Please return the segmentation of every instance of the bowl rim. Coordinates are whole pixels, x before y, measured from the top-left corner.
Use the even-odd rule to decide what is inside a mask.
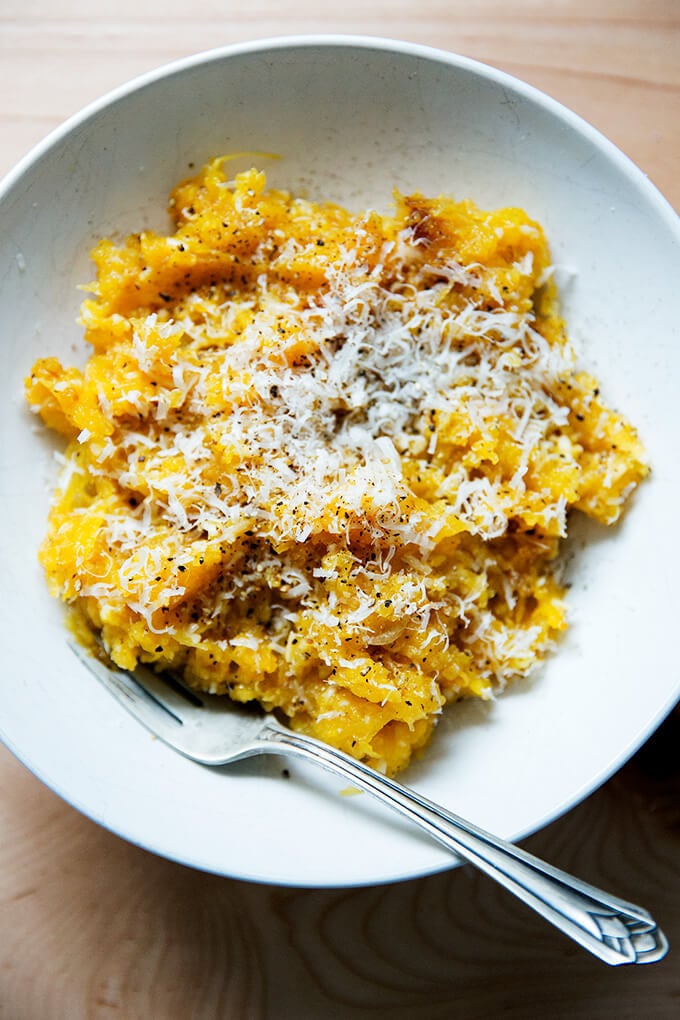
[[[450,51],[422,44],[380,36],[343,34],[298,34],[260,38],[226,45],[175,59],[134,77],[108,91],[67,118],[30,149],[0,180],[0,208],[24,175],[48,153],[97,115],[133,94],[191,69],[243,56],[298,49],[339,49],[369,52],[374,51],[422,59],[465,71],[510,89],[572,128],[611,161],[642,193],[680,244],[680,216],[647,175],[614,143],[581,116],[538,88],[490,64]],[[593,793],[628,761],[656,729],[677,703],[680,696],[680,677],[676,688],[638,733],[635,739],[567,799],[512,836],[513,841],[523,840],[559,818]],[[134,844],[159,854],[159,849],[110,824],[76,799],[56,787],[31,761],[31,755],[21,750],[4,730],[0,719],[0,738],[10,752],[59,797],[110,831]],[[382,882],[374,880],[340,883],[342,887],[389,883],[432,874],[458,866],[459,861],[453,857],[450,862],[418,871],[387,877]],[[246,881],[269,882],[273,879],[241,873],[236,877]],[[185,865],[192,863],[164,851],[162,855]],[[278,880],[281,886],[297,885],[290,881]],[[214,869],[214,874],[229,875],[227,871]],[[203,870],[213,870],[195,864]]]
[[[642,188],[680,238],[680,216],[658,188],[633,160],[587,120],[542,90],[515,76],[492,65],[464,55],[432,46],[382,36],[323,33],[265,37],[229,44],[181,57],[144,72],[109,90],[68,117],[33,146],[0,180],[0,203],[26,171],[47,152],[80,126],[106,108],[163,79],[184,73],[188,69],[244,55],[289,49],[330,48],[372,50],[416,57],[466,70],[510,88],[568,124],[617,163],[620,168]]]

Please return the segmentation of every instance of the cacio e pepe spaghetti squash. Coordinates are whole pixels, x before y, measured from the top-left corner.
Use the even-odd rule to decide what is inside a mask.
[[[465,697],[487,698],[540,661],[565,625],[564,596],[553,567],[572,507],[610,525],[648,469],[635,430],[602,401],[596,380],[578,369],[557,305],[543,229],[518,208],[484,212],[468,201],[397,194],[394,214],[357,213],[267,189],[263,172],[252,170],[228,179],[220,158],[177,187],[171,197],[172,234],[140,233],[118,245],[103,239],[92,252],[98,275],[80,317],[93,352],[82,371],[48,357],[36,362],[26,386],[29,403],[69,442],[41,556],[51,590],[74,608],[81,633],[96,632],[113,661],[125,669],[142,662],[180,672],[190,685],[283,711],[291,724],[393,774],[427,741],[444,704]]]

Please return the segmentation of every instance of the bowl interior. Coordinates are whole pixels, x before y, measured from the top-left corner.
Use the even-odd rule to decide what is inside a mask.
[[[560,273],[567,324],[584,363],[600,377],[607,399],[638,424],[654,468],[621,527],[607,533],[575,519],[570,548],[572,630],[534,681],[520,684],[493,704],[468,704],[447,713],[428,752],[404,777],[421,792],[503,836],[514,838],[534,830],[588,793],[635,749],[678,696],[678,677],[663,651],[672,627],[677,550],[671,518],[678,494],[674,374],[679,367],[678,321],[667,292],[680,264],[676,217],[640,172],[593,130],[537,92],[489,68],[422,48],[354,38],[275,41],[230,49],[183,62],[118,91],[59,130],[7,179],[0,193],[0,340],[3,354],[0,472],[5,526],[0,537],[3,656],[1,736],[22,760],[66,799],[112,830],[162,854],[221,874],[304,885],[340,885],[392,880],[448,867],[450,856],[364,797],[342,797],[340,782],[301,765],[293,765],[291,781],[281,778],[282,762],[267,759],[213,772],[193,765],[154,741],[99,688],[66,646],[61,609],[47,594],[36,558],[55,474],[57,446],[23,405],[22,381],[36,357],[54,354],[73,364],[86,357],[76,319],[81,285],[93,276],[87,253],[98,238],[164,225],[169,188],[213,155],[244,152],[240,165],[259,163],[273,185],[359,207],[389,208],[393,188],[471,197],[481,206],[521,205],[545,226]]]

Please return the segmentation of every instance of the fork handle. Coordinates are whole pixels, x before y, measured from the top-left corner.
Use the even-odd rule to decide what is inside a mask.
[[[261,750],[272,753],[288,753],[314,762],[352,782],[411,820],[437,841],[499,883],[581,946],[609,965],[653,962],[662,958],[668,949],[667,940],[646,910],[608,894],[542,861],[538,858],[494,836],[336,749],[305,735],[287,730],[272,721],[262,735]]]

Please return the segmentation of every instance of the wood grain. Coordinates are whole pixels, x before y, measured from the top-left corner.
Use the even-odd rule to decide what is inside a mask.
[[[63,804],[4,751],[0,755],[3,795],[0,799],[0,1016],[5,1020],[73,1020],[121,1015],[131,1020],[201,1018],[383,1018],[526,1018],[675,1018],[680,1000],[680,973],[672,956],[648,969],[608,969],[591,959],[485,879],[466,868],[410,882],[353,890],[305,890],[252,885],[203,874],[155,857],[105,831]],[[616,777],[572,812],[525,843],[528,849],[593,882],[647,905],[675,945],[680,945],[680,712],[676,712],[642,751]]]
[[[390,886],[350,890],[300,890],[222,880],[155,857],[93,824],[55,796],[0,747],[0,1019],[5,1020],[98,1020],[116,1015],[132,1020],[317,1018],[367,1020],[528,1018],[671,1018],[680,1015],[680,716],[676,711],[633,761],[583,804],[527,841],[528,849],[585,878],[648,907],[669,936],[675,952],[655,967],[609,970],[581,952],[490,883],[466,869]],[[646,171],[676,208],[680,207],[680,6],[675,0],[552,0],[476,0],[384,0],[319,3],[252,0],[246,6],[203,0],[197,15],[185,0],[59,0],[4,0],[0,6],[0,174],[53,127],[113,86],[169,60],[221,44],[271,35],[324,31],[385,35],[439,46],[497,65],[545,90],[599,127]]]
[[[680,8],[674,0],[625,0],[595,3],[576,0],[510,2],[445,0],[376,0],[369,5],[357,0],[319,4],[292,0],[283,7],[277,0],[252,0],[246,5],[225,4],[222,0],[203,0],[197,17],[183,0],[151,0],[143,5],[130,0],[60,0],[59,4],[44,0],[4,0],[0,7],[0,61],[3,71],[0,93],[0,124],[3,129],[0,174],[9,168],[28,148],[69,115],[118,84],[173,59],[216,46],[266,36],[321,32],[381,35],[442,47],[499,66],[551,94],[601,129],[647,172],[676,208],[680,207],[679,141],[680,135]]]

